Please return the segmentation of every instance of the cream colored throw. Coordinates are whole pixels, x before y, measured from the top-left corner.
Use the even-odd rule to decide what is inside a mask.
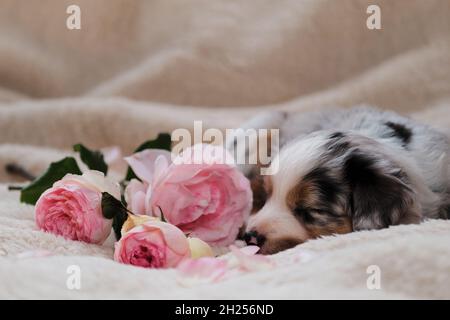
[[[146,298],[151,299],[174,298],[280,298],[450,298],[450,221],[429,221],[419,225],[393,227],[379,231],[368,231],[314,240],[274,256],[279,265],[275,270],[241,275],[221,283],[184,287],[177,283],[174,270],[149,270],[122,265],[112,261],[112,239],[102,247],[67,240],[38,231],[33,221],[33,207],[20,204],[17,193],[7,191],[6,185],[19,182],[2,170],[6,163],[14,162],[37,174],[67,153],[72,144],[80,142],[94,148],[118,145],[127,153],[143,141],[153,137],[159,132],[192,127],[194,120],[204,120],[204,127],[233,128],[257,112],[275,108],[299,112],[330,106],[348,107],[363,103],[397,111],[449,132],[450,124],[450,0],[276,0],[41,0],[1,0],[0,8],[0,298]],[[81,30],[66,29],[66,7],[76,3],[81,9]],[[366,28],[367,7],[376,2],[381,8],[381,31]],[[69,265],[79,265],[81,269],[81,290],[69,290],[66,285]],[[381,271],[381,290],[368,290],[367,267],[377,265]],[[309,261],[297,260],[297,255],[307,249],[313,255]],[[31,257],[37,250],[47,250],[52,256]]]

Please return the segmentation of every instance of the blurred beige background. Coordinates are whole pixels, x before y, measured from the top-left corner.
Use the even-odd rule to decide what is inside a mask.
[[[192,126],[194,120],[204,120],[205,126],[223,128],[236,127],[241,121],[266,108],[278,108],[299,112],[330,106],[348,107],[365,103],[415,116],[444,129],[449,126],[448,117],[450,89],[450,0],[278,0],[239,1],[235,0],[40,0],[1,0],[0,5],[0,143],[0,151],[7,146],[9,151],[31,146],[65,149],[80,141],[94,147],[117,145],[130,152],[138,143],[163,131]],[[69,30],[66,26],[66,8],[73,3],[81,7],[81,30]],[[381,9],[381,30],[369,30],[366,25],[367,7],[376,3]]]
[[[450,93],[449,66],[450,0],[397,0],[391,1],[337,0],[263,0],[247,1],[225,0],[170,0],[46,0],[40,1],[18,0],[2,0],[0,4],[0,81],[2,100],[13,100],[18,97],[35,98],[49,98],[69,96],[124,96],[135,99],[181,105],[206,106],[256,106],[279,103],[329,90],[345,83],[369,92],[353,93],[353,99],[395,108],[414,109]],[[382,14],[382,30],[368,30],[366,26],[367,8],[371,4],[379,4]],[[72,3],[81,7],[81,30],[66,29],[67,8]],[[370,84],[364,85],[370,79]]]

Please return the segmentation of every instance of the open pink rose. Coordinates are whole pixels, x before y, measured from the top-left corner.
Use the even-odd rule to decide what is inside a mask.
[[[187,149],[170,164],[167,154],[165,156],[142,152],[126,159],[129,164],[142,182],[135,180],[130,183],[126,191],[127,201],[130,205],[130,210],[136,210],[136,213],[159,216],[162,209],[165,219],[193,237],[197,237],[212,245],[219,246],[231,244],[236,238],[239,230],[248,216],[251,208],[252,196],[250,185],[246,177],[234,166],[231,156],[221,147],[203,144],[199,144]]]
[[[101,172],[95,171],[88,171],[81,175],[68,174],[61,180],[56,182],[53,187],[45,191],[40,197],[36,204],[35,211],[35,217],[37,225],[41,230],[63,236],[68,239],[84,241],[89,243],[102,244],[110,234],[112,224],[112,220],[103,218],[101,207],[101,192],[107,192],[120,200],[120,190],[118,184],[108,180]]]
[[[183,232],[173,225],[154,219],[137,226],[125,233],[115,246],[114,259],[121,263],[150,268],[168,268],[175,267],[183,260],[190,257],[190,251],[187,239]]]
[[[197,237],[212,245],[222,246],[231,244],[236,238],[240,228],[250,213],[252,201],[252,193],[248,179],[230,162],[230,156],[223,148],[210,145],[200,144],[187,149],[179,157],[175,158],[167,173],[155,186],[151,200],[152,208],[160,208],[168,221],[176,225],[182,230],[193,237]],[[160,214],[159,210],[154,209],[156,215]]]

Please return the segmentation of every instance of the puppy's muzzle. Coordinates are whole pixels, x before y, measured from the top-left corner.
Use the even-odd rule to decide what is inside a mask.
[[[244,234],[243,240],[249,245],[255,245],[260,247],[263,246],[266,240],[266,237],[260,234],[256,231],[249,231]]]

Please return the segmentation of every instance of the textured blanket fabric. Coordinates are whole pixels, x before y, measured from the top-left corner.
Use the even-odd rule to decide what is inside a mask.
[[[282,109],[292,112],[302,112],[328,106],[348,107],[363,103],[397,111],[449,132],[450,121],[450,2],[446,0],[376,0],[381,9],[382,30],[370,30],[366,28],[367,8],[374,1],[342,0],[286,0],[230,1],[188,0],[184,1],[64,0],[27,1],[23,0],[2,0],[0,4],[0,167],[13,161],[38,175],[50,162],[68,154],[71,144],[82,142],[91,147],[120,146],[126,154],[142,141],[153,137],[159,132],[192,127],[194,120],[203,120],[204,127],[233,128],[253,114],[266,109]],[[221,283],[183,287],[177,282],[174,270],[147,270],[118,264],[112,261],[113,239],[101,246],[70,241],[36,230],[33,218],[33,207],[18,203],[18,193],[7,191],[7,184],[21,182],[0,169],[0,298],[380,298],[450,298],[450,221],[428,221],[420,225],[390,227],[384,230],[362,232],[314,240],[271,257],[277,262],[276,270],[237,275]],[[77,3],[81,9],[81,30],[68,30],[65,23],[66,7]],[[66,284],[70,264],[81,267],[81,290],[69,290]],[[381,290],[367,289],[367,267],[377,265],[381,272]],[[36,250],[45,250],[50,256],[35,258]],[[298,259],[307,250],[311,259]]]

